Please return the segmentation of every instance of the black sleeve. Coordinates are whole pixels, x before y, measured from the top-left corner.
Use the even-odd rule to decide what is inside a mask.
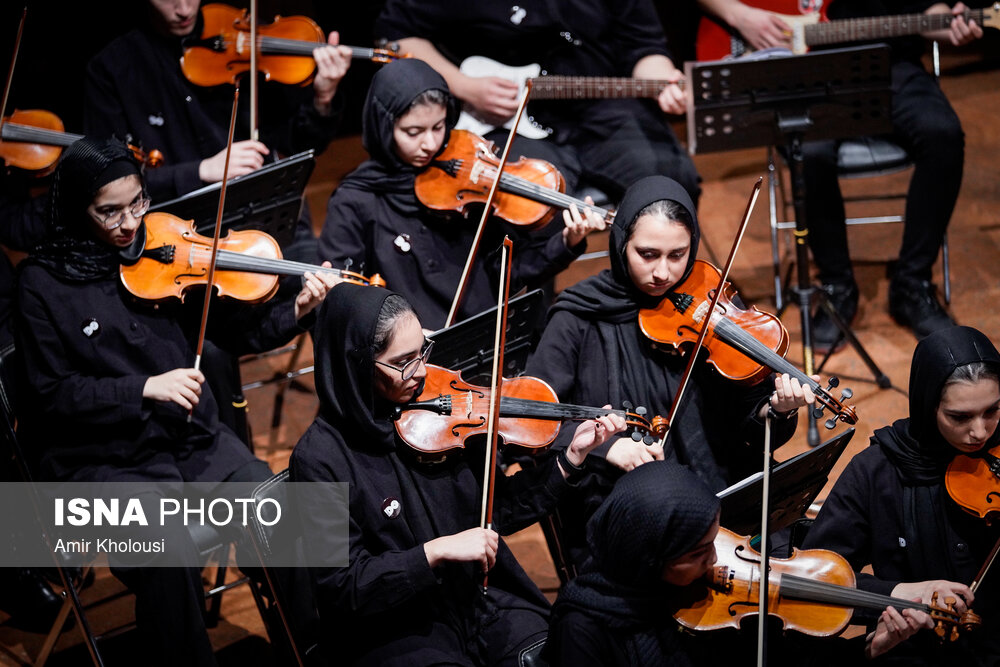
[[[314,312],[299,321],[295,320],[294,300],[297,295],[283,298],[279,291],[279,295],[262,304],[256,305],[245,304],[237,300],[213,297],[209,312],[206,337],[220,347],[235,355],[259,353],[279,347],[287,343],[297,335],[308,330],[314,319]],[[200,323],[204,292],[199,291],[187,295],[182,313],[185,330],[197,333]]]
[[[553,511],[562,495],[569,487],[558,466],[554,452],[550,452],[534,466],[527,465],[512,476],[506,476],[498,467],[493,520],[498,532],[503,535],[508,535],[528,527]]]
[[[586,248],[586,239],[572,248],[567,248],[561,233],[562,225],[558,224],[554,234],[549,228],[526,233],[515,230],[509,230],[514,244],[513,252],[514,256],[511,292],[522,287],[533,289],[543,285],[569,266]],[[500,256],[498,252],[494,257],[496,269],[495,275],[500,275]],[[501,222],[494,219],[489,224]],[[561,222],[561,216],[556,219]],[[556,225],[556,221],[550,224]]]
[[[419,593],[437,584],[437,579],[427,560],[423,543],[408,549],[372,554],[366,547],[362,527],[353,514],[360,503],[356,502],[356,485],[349,480],[338,479],[329,465],[308,453],[312,449],[302,446],[311,433],[307,432],[290,459],[290,474],[293,481],[314,482],[350,481],[349,562],[347,567],[312,568],[312,573],[321,597],[329,600],[339,608],[363,615],[376,614],[406,602]],[[322,512],[312,513],[306,512],[303,518],[307,547],[311,553],[326,553],[322,549],[335,547],[324,544],[338,533],[322,522]],[[323,446],[337,446],[330,441]]]
[[[260,126],[264,128],[274,128],[263,134],[263,139],[270,149],[276,149],[280,154],[289,155],[311,149],[319,153],[325,150],[337,131],[344,104],[339,88],[331,103],[331,111],[329,116],[323,116],[316,109],[313,102],[313,87],[299,88],[277,84],[267,84],[279,87],[268,90],[272,104],[267,108],[268,116],[262,116],[262,121],[269,119],[269,124]]]
[[[124,140],[133,130],[129,125],[124,102],[120,97],[113,73],[108,70],[102,58],[98,57],[89,62],[86,72],[83,118],[85,135],[101,138],[115,136]],[[171,161],[169,156],[165,156],[165,163],[157,168],[145,170],[144,175],[147,190],[154,201],[168,200],[206,185],[199,176],[200,160],[184,162]],[[146,146],[147,150],[159,148],[155,146]]]
[[[391,41],[411,37],[420,37],[435,43],[437,32],[455,12],[449,11],[448,3],[419,0],[387,0],[374,26],[375,38],[385,38]],[[456,0],[461,3],[467,0]]]
[[[672,58],[660,20],[651,0],[629,0],[623,3],[616,3],[612,16],[611,28],[605,31],[616,43],[615,53],[618,59],[618,69],[625,75],[630,77],[633,66],[644,56],[659,54]]]
[[[373,195],[353,189],[338,188],[331,196],[327,206],[327,215],[319,237],[319,257],[321,261],[330,261],[335,268],[343,268],[349,259],[352,271],[361,271],[363,266],[368,273],[379,270],[374,261],[374,251],[371,247],[371,231],[374,224],[373,215]]]
[[[571,611],[562,615],[558,623],[551,625],[543,655],[551,665],[558,665],[578,667],[610,667],[627,664],[627,658],[613,640],[608,631],[607,625],[579,611]]]
[[[0,243],[14,250],[28,252],[46,235],[46,210],[47,198],[43,196],[30,197],[26,195],[20,196],[4,191],[0,191]],[[6,177],[0,176],[6,186]]]

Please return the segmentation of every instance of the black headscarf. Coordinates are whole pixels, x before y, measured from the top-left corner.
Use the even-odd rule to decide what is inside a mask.
[[[920,341],[913,355],[909,383],[909,418],[898,420],[891,425],[877,430],[872,437],[897,470],[903,487],[902,509],[906,543],[924,545],[919,549],[907,549],[912,571],[920,579],[939,578],[942,567],[949,567],[953,560],[948,557],[949,534],[939,510],[944,504],[946,493],[943,487],[944,472],[958,451],[943,438],[937,426],[936,415],[946,381],[957,368],[981,361],[1000,374],[1000,354],[990,340],[979,331],[970,327],[956,326],[935,332]],[[996,445],[1000,437],[999,428],[989,439],[982,451],[987,451]]]
[[[617,211],[611,228],[609,249],[611,268],[562,291],[551,311],[568,310],[584,319],[617,323],[635,320],[639,310],[656,306],[669,292],[661,297],[650,297],[636,287],[628,273],[626,255],[626,243],[641,211],[652,203],[662,200],[674,201],[686,210],[693,223],[690,253],[686,269],[678,284],[682,283],[690,273],[698,253],[700,233],[695,206],[685,189],[678,182],[663,176],[652,176],[641,179],[628,188]]]
[[[394,441],[392,422],[376,418],[375,370],[373,341],[378,317],[386,298],[393,293],[385,289],[346,284],[340,284],[330,292],[320,307],[314,332],[315,344],[316,385],[322,419],[334,425],[348,438],[367,443],[376,448],[391,449]]]
[[[57,168],[50,193],[49,216],[46,237],[31,253],[31,260],[46,266],[52,272],[68,280],[87,281],[114,275],[122,263],[134,263],[145,246],[145,225],[141,225],[129,248],[119,249],[97,239],[92,230],[92,224],[86,211],[98,191],[106,184],[129,175],[141,176],[140,167],[125,144],[115,139],[100,140],[87,137],[79,140],[66,149]]]
[[[672,655],[676,639],[676,627],[665,613],[672,587],[661,580],[665,564],[692,550],[709,530],[720,508],[720,500],[690,470],[674,462],[656,461],[641,466],[623,476],[588,523],[588,542],[593,555],[586,572],[570,582],[560,593],[553,609],[552,624],[557,623],[562,615],[574,609],[598,618],[623,639],[632,665],[664,664],[664,657],[671,657],[669,664],[684,664],[683,657]]]
[[[393,132],[396,120],[407,112],[415,99],[429,90],[438,90],[444,93],[447,99],[446,131],[442,151],[459,116],[459,102],[452,96],[444,79],[425,62],[415,59],[402,59],[385,65],[374,76],[362,113],[362,141],[371,158],[347,176],[340,187],[350,188],[382,194],[393,209],[404,215],[414,215],[423,208],[414,195],[413,180],[420,170],[402,161],[394,150]]]

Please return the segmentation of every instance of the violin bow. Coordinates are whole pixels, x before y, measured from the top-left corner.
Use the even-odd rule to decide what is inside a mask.
[[[250,39],[251,44],[249,70],[250,112],[250,139],[257,141],[259,136],[258,129],[258,100],[257,96],[258,90],[257,62],[258,56],[257,29],[257,5],[256,0],[250,0],[249,5]]]
[[[503,275],[499,287],[494,349],[491,380],[492,392],[488,417],[487,438],[488,448],[484,464],[482,511],[481,516],[481,528],[492,529],[492,520],[498,446],[498,433],[504,362],[503,361],[505,347],[513,244],[509,237],[504,237],[501,264],[503,268]],[[483,593],[487,591],[488,573],[483,578]]]
[[[991,552],[984,563],[973,582],[969,586],[970,590],[975,593],[989,569],[995,561],[1000,550],[1000,539],[998,539]]]
[[[727,280],[759,194],[763,180],[760,176],[754,186],[724,268],[721,272],[719,282],[713,293],[709,308],[696,343],[689,356],[687,364],[666,419],[666,427],[659,443],[661,447],[665,447],[674,419],[684,395],[698,355],[704,343],[711,321],[711,317],[715,312],[725,284]]]
[[[215,225],[205,293],[196,348],[194,368],[199,371],[204,346],[209,310],[214,287],[214,277],[216,268],[227,185],[230,158],[236,120],[240,88],[238,83],[235,88],[228,137],[222,180],[220,187],[220,196]],[[188,413],[188,421],[190,421],[192,412]]]
[[[4,88],[2,100],[0,103],[0,129],[4,122],[4,115],[9,99],[9,94],[11,89],[13,76],[21,42],[23,33],[23,29],[26,21],[27,6],[25,6],[22,13],[14,45],[14,49],[7,76]]]
[[[529,78],[525,84],[525,90],[520,102],[496,171],[497,176],[492,181],[480,221],[449,312],[444,327],[449,327],[454,323],[458,309],[467,288],[472,266],[474,262],[488,220],[492,212],[492,208],[504,168],[521,118],[531,91],[532,82]]]

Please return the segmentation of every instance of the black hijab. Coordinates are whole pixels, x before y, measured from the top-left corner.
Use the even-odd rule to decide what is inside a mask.
[[[87,137],[79,140],[66,149],[57,168],[50,193],[49,214],[46,237],[31,253],[31,260],[45,266],[48,270],[65,279],[75,281],[87,281],[115,275],[122,263],[135,263],[145,246],[145,225],[141,224],[133,242],[128,248],[120,249],[98,240],[91,229],[92,224],[86,211],[98,191],[105,185],[120,178],[131,175],[141,176],[140,167],[125,144],[115,139],[100,140]]]
[[[581,282],[563,291],[552,308],[552,313],[562,310],[568,310],[584,319],[618,323],[635,320],[640,309],[655,307],[669,292],[662,297],[650,297],[636,287],[628,273],[626,255],[626,243],[642,210],[656,201],[665,200],[674,201],[686,210],[693,224],[690,252],[686,269],[678,284],[683,283],[691,272],[698,253],[700,233],[695,206],[684,188],[678,182],[663,176],[650,176],[639,180],[626,190],[611,227],[609,248],[611,268]]]
[[[411,216],[424,209],[414,194],[413,181],[419,170],[401,160],[395,152],[393,134],[395,122],[408,111],[416,98],[429,90],[438,90],[444,93],[447,99],[446,131],[442,151],[459,116],[459,102],[452,96],[444,79],[425,62],[415,59],[402,59],[385,65],[374,76],[362,113],[362,141],[371,158],[347,176],[340,187],[350,188],[382,194],[391,207],[401,214]]]
[[[553,609],[552,624],[557,623],[562,615],[576,609],[599,619],[624,641],[631,665],[684,664],[682,656],[673,655],[676,643],[676,627],[664,613],[672,588],[661,579],[665,564],[691,551],[711,527],[720,508],[720,500],[687,468],[669,461],[655,461],[643,465],[624,475],[588,523],[588,541],[593,557],[586,572],[570,582],[560,593]]]
[[[394,440],[392,422],[376,417],[375,369],[373,341],[378,317],[386,298],[393,293],[385,289],[359,286],[345,283],[337,286],[330,292],[320,307],[314,332],[315,342],[316,387],[320,403],[320,416],[351,439],[367,443],[378,449],[392,449]]]
[[[911,571],[918,580],[939,578],[943,575],[952,580],[959,580],[947,547],[954,541],[941,510],[948,503],[943,482],[946,467],[958,452],[943,438],[937,426],[936,415],[945,383],[957,368],[981,361],[1000,374],[1000,355],[990,340],[978,330],[968,327],[956,326],[932,333],[918,344],[913,355],[909,384],[909,418],[898,420],[891,425],[877,430],[873,437],[898,472],[903,488],[902,508],[904,536],[908,544],[923,545],[919,548],[906,549]],[[984,452],[995,446],[1000,438],[999,428],[984,445]]]

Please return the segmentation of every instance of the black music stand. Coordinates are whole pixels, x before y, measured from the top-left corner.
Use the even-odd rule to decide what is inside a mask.
[[[314,151],[308,150],[267,165],[249,174],[230,179],[227,184],[225,208],[222,221],[223,229],[254,229],[264,231],[276,239],[282,249],[292,242],[302,205],[303,190],[315,166]],[[221,183],[215,183],[191,192],[179,198],[156,204],[150,210],[166,212],[184,219],[193,219],[198,232],[209,236],[213,234],[217,214]]]
[[[796,223],[795,234],[797,285],[793,290],[801,314],[804,370],[809,376],[815,372],[809,307],[816,298],[870,370],[879,388],[888,388],[892,384],[829,302],[826,293],[813,285],[809,275],[808,226],[805,209],[805,189],[802,147],[804,141],[884,134],[891,130],[891,106],[889,48],[883,44],[816,52],[800,56],[785,56],[685,64],[685,72],[692,90],[688,105],[688,144],[690,153],[776,145],[785,147],[789,159]],[[819,441],[815,414],[809,413],[809,445],[816,446]]]
[[[465,381],[474,384],[489,384],[492,368],[496,312],[494,308],[428,335],[435,343],[428,362],[461,372]],[[537,289],[512,299],[509,301],[503,375],[507,378],[520,375],[525,367],[528,355],[535,345],[547,310],[542,289]]]
[[[831,471],[855,433],[853,426],[820,445],[775,466],[772,472],[772,497],[780,499],[769,508],[769,533],[777,532],[802,517],[827,482]],[[718,493],[722,503],[720,524],[742,535],[759,534],[761,527],[762,480],[764,473],[758,472]]]

